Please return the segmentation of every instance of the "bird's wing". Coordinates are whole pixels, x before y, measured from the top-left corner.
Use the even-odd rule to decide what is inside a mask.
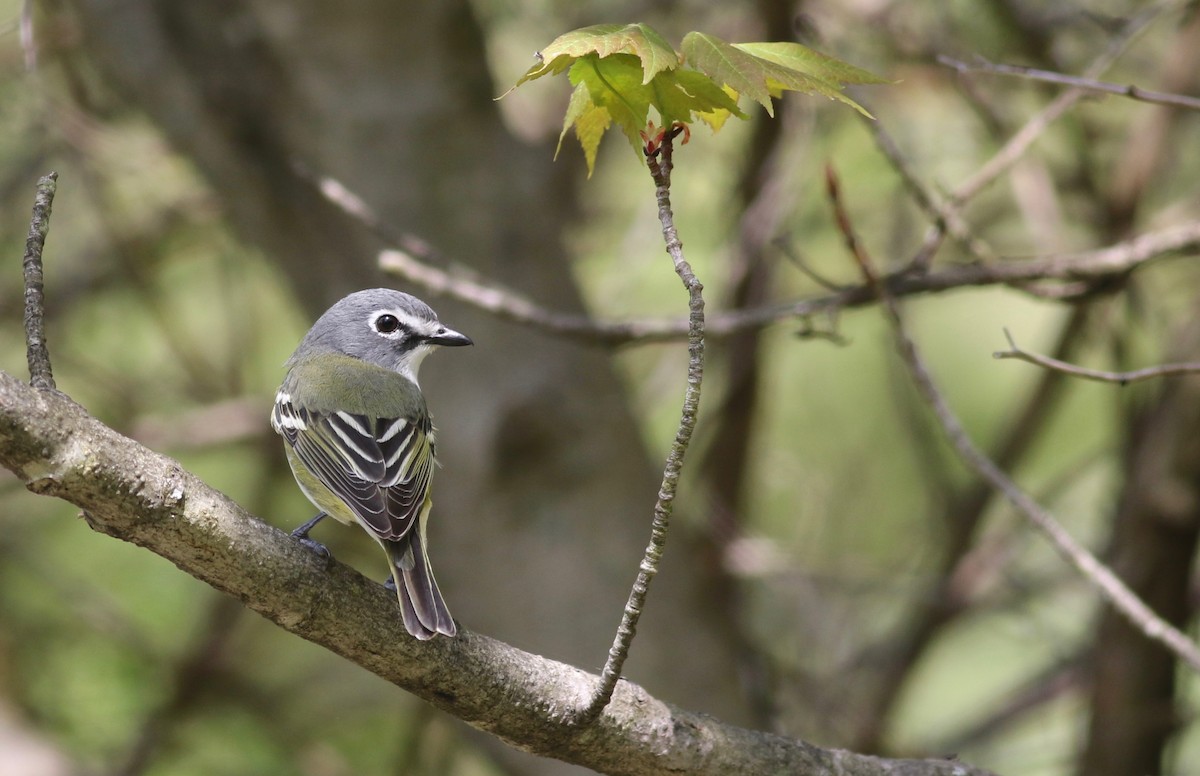
[[[365,526],[381,539],[394,541],[403,538],[416,524],[431,481],[434,455],[431,423],[428,419],[376,418],[345,412],[316,412],[293,404],[288,397],[280,396],[274,409],[273,424],[313,475],[348,506]]]

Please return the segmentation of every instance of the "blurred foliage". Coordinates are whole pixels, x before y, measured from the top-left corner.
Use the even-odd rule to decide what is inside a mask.
[[[107,422],[164,452],[281,528],[310,516],[265,421],[282,362],[307,326],[275,264],[229,231],[213,193],[146,122],[106,94],[84,62],[69,77],[49,63],[35,76],[24,72],[16,28],[18,3],[0,5],[0,198],[0,254],[10,259],[0,277],[0,368],[23,371],[18,265],[36,176],[53,167],[62,173],[47,252],[50,343],[60,387]],[[153,555],[86,530],[68,506],[29,496],[6,472],[0,474],[0,701],[17,707],[31,726],[90,770],[155,774],[495,774],[499,769],[463,742],[463,729],[361,671],[267,625]],[[783,729],[803,737],[824,717],[829,740],[843,727],[864,646],[887,637],[927,587],[945,528],[930,518],[967,476],[938,439],[895,357],[878,310],[864,309],[810,324],[836,333],[843,344],[798,336],[799,322],[772,326],[761,341],[762,377],[741,534],[729,561],[746,581],[745,624],[754,644],[778,664]],[[951,741],[962,759],[1002,772],[1041,776],[1071,773],[1088,707],[1078,684],[982,736],[962,736],[1058,664],[1078,660],[1098,611],[1094,596],[1009,509],[993,505],[976,544],[991,548],[971,611],[943,631],[909,678],[885,738],[891,752],[940,752]],[[970,174],[1055,91],[1027,82],[979,77],[967,85],[931,61],[935,54],[1020,62],[1049,55],[1063,72],[1080,72],[1138,2],[1061,4],[959,1],[934,4],[805,2],[799,22],[821,50],[899,82],[885,89],[852,91],[889,131],[924,179],[951,185]],[[880,260],[899,261],[917,246],[926,227],[859,117],[819,100],[784,101],[781,142],[773,152],[782,214],[769,297],[778,302],[821,290],[793,259],[837,283],[857,282],[818,181],[826,160],[835,160],[861,238]],[[971,204],[967,215],[998,252],[1017,256],[1094,247],[1112,240],[1099,204],[1146,105],[1110,98],[1087,101],[1045,133],[1028,160]],[[1060,306],[1009,290],[968,290],[905,303],[915,335],[968,431],[985,447],[1003,433],[1038,374],[1032,366],[991,359],[1008,325],[1026,348],[1046,352],[1066,313]],[[584,191],[586,214],[571,228],[576,276],[597,316],[682,315],[686,301],[664,264],[651,184],[642,167],[616,153]],[[1017,474],[1081,539],[1102,547],[1118,489],[1120,418],[1155,390],[1073,383]],[[512,83],[550,31],[613,19],[645,18],[672,39],[694,27],[739,40],[762,36],[751,6],[690,1],[607,4],[477,0],[496,83]],[[689,255],[716,311],[729,291],[729,262],[738,226],[733,192],[756,136],[752,124],[697,135],[675,155],[674,210]],[[1162,359],[1166,331],[1186,314],[1198,285],[1195,263],[1169,262],[1145,274],[1128,300],[1099,301],[1101,324],[1078,360],[1143,365]],[[676,424],[683,348],[655,344],[616,353],[649,447],[664,453]],[[1136,231],[1196,217],[1200,148],[1195,114],[1181,119],[1171,159],[1139,205]],[[499,105],[514,132],[534,143],[554,139],[567,95],[523,91]],[[1154,87],[1163,51],[1180,31],[1180,14],[1167,14],[1104,77]],[[1183,695],[1191,713],[1170,754],[1180,773],[1200,759],[1196,678],[1188,674]],[[334,553],[375,575],[375,552],[348,532],[328,535]],[[685,472],[687,532],[705,533],[707,489]],[[698,445],[720,406],[719,355],[706,387]],[[187,666],[208,666],[204,686],[188,687]],[[79,77],[101,104],[80,106]],[[968,260],[949,248],[938,262]],[[50,9],[47,25],[70,23]]]

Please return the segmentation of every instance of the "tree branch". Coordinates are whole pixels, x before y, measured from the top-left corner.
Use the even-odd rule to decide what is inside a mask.
[[[609,703],[628,655],[646,599],[650,582],[656,574],[663,553],[684,457],[689,446],[698,413],[704,363],[704,311],[703,286],[686,260],[674,222],[670,199],[674,128],[666,127],[661,145],[655,153],[647,152],[647,165],[655,183],[658,212],[666,249],[689,296],[689,318],[687,383],[679,425],[665,465],[651,525],[651,536],[602,672],[600,684],[584,716],[585,720],[593,719]]]
[[[393,229],[379,218],[369,205],[339,181],[296,167],[297,173],[311,182],[324,197],[392,247],[379,253],[379,266],[384,272],[420,286],[428,292],[457,300],[503,319],[590,344],[610,347],[681,340],[688,337],[691,323],[686,319],[597,320],[588,316],[549,310],[492,280],[459,268],[420,237]],[[883,279],[894,297],[940,292],[970,286],[1008,285],[1026,291],[1032,282],[1067,282],[1073,295],[1087,288],[1087,282],[1124,274],[1165,255],[1200,248],[1200,222],[1166,228],[1097,250],[1020,260],[1013,258],[955,266],[936,272],[899,271]],[[836,289],[833,293],[770,306],[707,314],[705,332],[708,338],[722,338],[784,322],[876,303],[876,296],[868,283]],[[944,232],[936,226],[919,253],[932,254]],[[947,214],[955,212],[953,202],[940,202],[939,209]],[[991,255],[981,243],[975,245],[982,254]],[[973,239],[967,230],[954,238]],[[964,195],[959,191],[951,200],[958,203]]]
[[[1200,647],[1183,633],[1155,613],[1108,567],[1074,539],[1053,516],[1018,486],[984,453],[973,443],[937,387],[914,342],[907,333],[895,299],[877,273],[869,256],[856,237],[848,216],[841,202],[836,177],[831,167],[827,167],[828,194],[835,211],[835,217],[850,252],[864,276],[880,298],[903,358],[919,391],[933,411],[945,435],[964,463],[995,488],[1048,539],[1060,556],[1077,569],[1111,606],[1147,637],[1162,644],[1194,670],[1200,673]]]
[[[993,63],[981,58],[973,64],[960,61],[948,56],[938,56],[938,62],[953,69],[959,73],[979,72],[998,75],[1005,75],[1080,89],[1085,91],[1119,95],[1138,101],[1192,110],[1200,110],[1200,98],[1144,89],[1132,84],[1125,85],[1029,67]]]
[[[62,498],[80,507],[92,529],[149,549],[293,633],[322,646],[457,717],[524,750],[613,774],[744,773],[944,775],[982,776],[986,771],[952,761],[888,760],[812,746],[804,742],[735,727],[661,702],[633,683],[619,682],[611,702],[590,727],[567,725],[570,712],[586,703],[597,687],[596,675],[517,649],[462,628],[457,638],[420,642],[405,635],[393,594],[338,562],[327,565],[276,528],[268,526],[170,460],[109,429],[61,393],[36,390],[0,370],[0,463],[19,477],[33,493]]]
[[[51,172],[39,180],[23,260],[25,305],[24,312],[27,358],[32,386],[44,390],[56,388],[46,341],[44,321],[44,302],[42,254],[49,227],[49,222],[57,181],[57,173]]]
[[[971,176],[957,187],[952,195],[952,203],[960,205],[973,197],[1018,161],[1028,149],[1045,131],[1055,121],[1074,105],[1086,93],[1082,89],[1072,88],[1062,93],[1018,130],[1000,150]],[[1127,20],[1120,30],[1111,38],[1107,46],[1085,71],[1088,77],[1094,77],[1104,72],[1130,43],[1155,18],[1169,6],[1177,4],[1168,0],[1149,7]]]
[[[1004,333],[1011,350],[992,353],[995,359],[1016,359],[1028,362],[1054,371],[1088,380],[1117,383],[1122,386],[1132,383],[1156,378],[1187,375],[1200,373],[1200,362],[1189,362],[1165,364],[1126,372],[1115,372],[1098,370],[1082,367],[1050,357],[1023,350],[1016,343],[1009,330],[1005,328]]]
[[[907,297],[971,287],[1006,285],[1018,288],[1037,282],[1095,282],[1126,274],[1164,256],[1200,250],[1200,221],[1166,228],[1096,250],[1050,255],[1037,258],[952,266],[934,272],[915,273],[902,270],[880,278],[893,297]],[[446,295],[512,321],[593,344],[615,346],[680,340],[688,336],[688,319],[647,319],[628,321],[607,321],[550,312],[525,299],[506,294],[494,285],[422,264],[413,257],[387,250],[380,255],[382,268],[437,294]],[[870,284],[863,283],[827,294],[759,308],[720,312],[706,317],[706,337],[721,337],[797,319],[873,304],[878,300]]]

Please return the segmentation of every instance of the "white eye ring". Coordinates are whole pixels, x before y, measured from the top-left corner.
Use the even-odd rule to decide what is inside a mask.
[[[390,313],[382,313],[375,317],[371,322],[372,328],[378,333],[385,336],[394,334],[400,330],[401,326],[400,320],[394,315]]]

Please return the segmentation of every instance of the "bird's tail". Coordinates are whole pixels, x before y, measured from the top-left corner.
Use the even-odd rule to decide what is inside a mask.
[[[452,637],[456,634],[456,626],[443,599],[433,574],[426,548],[424,525],[423,519],[402,541],[384,543],[393,569],[393,576],[406,630],[417,639],[427,640],[439,633]]]

